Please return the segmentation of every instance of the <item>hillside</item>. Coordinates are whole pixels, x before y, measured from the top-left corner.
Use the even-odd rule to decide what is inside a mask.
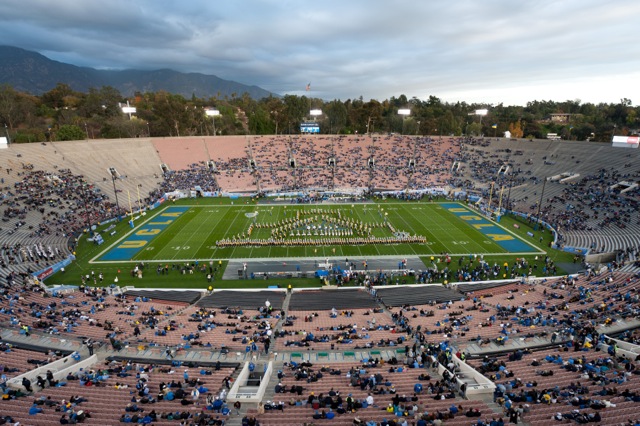
[[[230,96],[234,93],[239,96],[246,92],[254,99],[268,97],[271,93],[257,86],[249,86],[236,82],[222,79],[214,75],[207,75],[199,73],[183,73],[168,69],[154,70],[98,70],[86,67],[81,67],[52,60],[38,53],[10,46],[0,46],[0,84],[8,84],[18,91],[39,95],[52,89],[59,83],[67,84],[76,91],[85,92],[92,87],[111,86],[119,90],[122,95],[129,96],[136,92],[165,91],[187,97],[194,95],[203,98],[215,96]]]

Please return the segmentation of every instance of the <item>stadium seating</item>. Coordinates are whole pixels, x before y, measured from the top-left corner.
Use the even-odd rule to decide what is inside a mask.
[[[247,403],[242,413],[257,417],[262,425],[317,423],[352,425],[355,418],[379,422],[395,414],[385,411],[393,394],[375,395],[376,406],[336,415],[333,420],[315,420],[313,404],[289,405],[294,394],[276,395],[272,390],[277,383],[302,386],[304,398],[333,390],[363,400],[369,391],[351,383],[346,373],[354,369],[380,372],[395,388],[397,394],[412,395],[419,373],[431,373],[433,382],[445,380],[426,364],[422,369],[405,368],[414,352],[433,350],[445,367],[453,349],[509,394],[511,403],[498,394],[495,401],[463,398],[450,380],[453,399],[438,400],[424,392],[417,397],[420,412],[446,413],[452,404],[480,409],[482,419],[509,415],[508,404],[520,405],[521,390],[551,395],[555,402],[524,400],[522,420],[531,425],[547,424],[555,414],[601,414],[600,424],[614,425],[637,419],[638,360],[621,357],[602,334],[624,332],[619,338],[637,345],[639,278],[635,275],[640,246],[639,190],[621,193],[611,188],[620,181],[639,182],[638,153],[590,143],[386,135],[201,137],[18,144],[0,152],[0,198],[3,222],[0,228],[0,321],[3,326],[0,363],[8,380],[59,356],[51,350],[60,346],[87,356],[87,338],[96,342],[101,361],[82,371],[130,367],[131,376],[112,374],[93,387],[71,379],[64,387],[49,387],[1,403],[1,412],[24,424],[59,425],[61,400],[77,394],[89,399],[75,408],[92,413],[86,424],[116,424],[136,393],[137,373],[143,373],[154,395],[161,382],[180,381],[186,367],[191,377],[201,378],[212,394],[220,394],[228,377],[236,377],[236,363],[211,371],[215,360],[273,361],[285,374],[280,380],[273,375],[261,404],[283,400],[285,409],[263,411]],[[324,190],[352,192],[443,189],[488,197],[494,181],[493,206],[500,201],[525,214],[534,214],[542,194],[542,218],[557,227],[561,245],[589,248],[594,252],[616,252],[616,258],[603,273],[593,268],[579,275],[531,281],[521,278],[522,272],[543,267],[542,260],[512,267],[509,280],[478,284],[455,261],[450,264],[453,285],[378,286],[335,290],[234,292],[129,292],[120,296],[92,286],[99,284],[99,269],[85,276],[86,287],[48,293],[25,277],[73,252],[73,237],[89,224],[109,219],[117,213],[110,168],[117,168],[116,188],[122,214],[125,197],[146,206],[165,192],[196,190],[228,193],[287,192]],[[197,405],[164,400],[143,407],[147,412],[187,411],[193,423],[207,405],[200,394]],[[314,374],[322,368],[342,371],[316,381],[296,380],[294,370],[305,360],[312,360]],[[53,405],[34,417],[27,414],[35,398],[51,397]],[[459,413],[444,423],[466,425],[475,421]],[[576,383],[590,388],[575,406]],[[580,175],[564,182],[545,179],[574,172]],[[385,361],[385,367],[366,365],[373,356]],[[236,419],[205,409],[204,413],[224,417],[230,425]],[[593,400],[603,400],[616,405],[601,409]],[[152,424],[175,425],[177,420],[160,419]],[[399,363],[391,373],[388,363],[395,357]]]
[[[608,252],[622,249],[632,252],[631,260],[635,260],[639,245],[638,191],[634,190],[623,195],[612,191],[611,186],[624,181],[637,182],[639,175],[636,150],[619,150],[609,145],[568,141],[560,143],[498,139],[470,140],[465,142],[461,157],[462,166],[454,181],[454,186],[478,192],[488,198],[490,182],[498,181],[505,187],[503,196],[515,210],[528,214],[535,214],[542,195],[543,180],[548,179],[545,185],[542,203],[542,217],[548,222],[556,226],[561,234],[563,243],[569,246],[591,249],[598,252]],[[579,174],[577,178],[564,182],[549,179],[566,173]],[[509,170],[503,178],[498,173],[502,166],[508,166]],[[497,204],[500,193],[497,187],[493,195]]]

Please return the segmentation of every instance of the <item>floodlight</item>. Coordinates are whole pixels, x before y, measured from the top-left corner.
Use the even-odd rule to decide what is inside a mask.
[[[136,107],[126,106],[124,106],[121,108],[123,113],[128,114],[135,114],[136,112]]]
[[[411,110],[409,109],[399,109],[398,112],[399,115],[407,116],[411,114]]]
[[[475,110],[475,114],[481,116],[486,116],[488,113],[488,109],[477,109],[479,110]]]
[[[216,116],[220,116],[220,111],[216,109],[205,109],[205,113],[207,116],[212,118],[213,126],[213,135],[216,136],[215,119]]]
[[[318,109],[314,109],[310,110],[310,115],[313,116],[318,116],[322,115],[322,110]]]

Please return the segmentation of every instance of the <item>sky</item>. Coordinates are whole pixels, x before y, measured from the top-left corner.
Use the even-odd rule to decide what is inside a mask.
[[[183,72],[197,72],[260,87],[280,95],[305,95],[329,100],[358,98],[382,100],[403,95],[425,99],[432,95],[449,102],[519,105],[535,100],[598,102],[618,103],[623,98],[631,99],[634,106],[640,104],[640,48],[637,19],[640,14],[640,0],[322,0],[181,0],[1,0],[0,5],[0,43],[32,50],[58,61],[102,69],[151,69],[168,68]]]

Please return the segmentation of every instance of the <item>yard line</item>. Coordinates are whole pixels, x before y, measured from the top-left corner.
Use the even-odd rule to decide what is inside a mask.
[[[238,208],[238,206],[234,206],[237,207],[235,216],[232,221],[229,227],[227,227],[225,232],[220,239],[226,239],[228,235],[232,228],[231,224],[235,223],[235,221],[240,213],[243,212],[241,208]],[[231,253],[229,259],[236,258],[233,256],[236,250],[236,247],[232,247]],[[221,221],[218,221],[215,228],[213,229],[216,229],[219,225]],[[223,216],[222,221],[227,215],[227,214],[231,212],[231,209],[228,213]],[[216,253],[218,250],[218,248],[216,248]]]
[[[216,213],[212,210],[207,216],[201,219],[198,217],[194,217],[193,220],[201,220],[198,226],[195,231],[196,232],[191,232],[191,236],[183,243],[183,246],[190,246],[189,243],[195,236],[200,236],[200,230],[203,226],[205,227],[209,225],[209,219]],[[207,239],[208,238],[204,238],[202,242],[199,246],[197,250],[191,252],[193,256],[190,257],[197,258],[197,254],[202,246],[206,243]],[[208,213],[206,212],[202,212],[197,215],[199,216],[203,213]],[[203,208],[204,206],[200,207]]]
[[[473,232],[467,234],[465,231],[458,227],[452,228],[457,235],[460,231],[461,232],[466,241],[470,241],[472,243],[468,245],[474,248],[478,248],[473,252],[478,253],[490,253],[488,249],[476,242],[473,237],[474,234],[482,236],[484,241],[485,236],[478,231],[469,224],[463,221],[456,216],[447,211],[447,209],[443,208],[441,212],[436,211],[439,209],[433,209],[436,210],[435,214],[440,217],[445,221],[453,225],[454,221],[450,219],[453,217],[457,221],[459,221],[455,223],[461,223],[465,224],[468,229]],[[494,241],[491,245],[492,248],[499,247]],[[440,229],[442,229],[446,231],[445,227]]]
[[[429,232],[434,239],[437,240],[448,252],[448,246],[445,244],[438,238],[436,236],[433,232]],[[407,213],[405,214],[410,215],[418,220],[413,214],[414,213],[409,212],[407,208],[406,207],[402,209]],[[413,230],[416,235],[417,233],[415,230],[411,225],[407,223],[406,218],[405,220],[402,216],[402,220]],[[435,222],[431,219],[429,224],[435,224],[438,228],[442,230],[442,228]],[[429,248],[432,253],[435,252],[434,250],[429,247]],[[421,209],[421,214],[424,215],[424,211],[423,213]],[[427,231],[429,229],[425,227]],[[414,253],[416,253],[415,251],[414,249]]]

